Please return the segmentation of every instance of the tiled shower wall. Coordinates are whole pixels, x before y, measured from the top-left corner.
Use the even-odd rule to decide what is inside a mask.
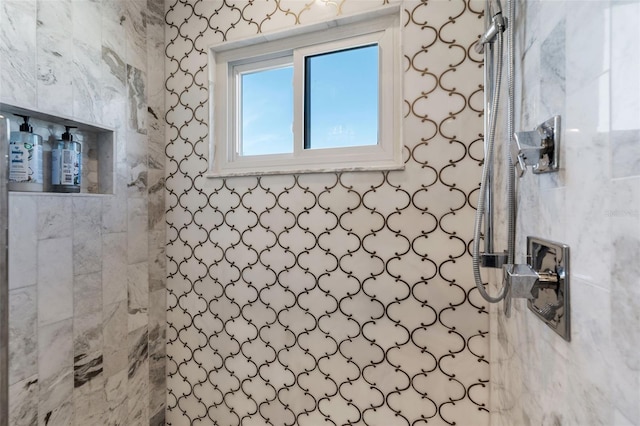
[[[519,194],[518,237],[519,261],[524,261],[527,234],[567,243],[571,248],[571,343],[564,341],[527,310],[523,302],[516,303],[512,318],[505,318],[500,307],[492,309],[491,357],[492,425],[585,425],[589,424],[640,425],[640,79],[640,1],[518,1],[516,73],[517,100],[516,130],[528,130],[555,114],[561,114],[563,121],[562,170],[556,175],[526,175],[520,182]]]
[[[488,311],[474,288],[469,250],[482,153],[482,59],[470,49],[482,29],[482,3],[463,1],[402,1],[404,69],[404,172],[335,173],[213,179],[204,178],[209,154],[207,47],[213,44],[382,6],[388,1],[328,0],[198,1],[166,0],[166,14],[168,257],[168,381],[167,424],[270,425],[368,424],[373,425],[443,424],[488,425]]]
[[[161,0],[54,0],[1,0],[0,9],[0,98],[4,102],[56,115],[116,128],[115,195],[56,195],[16,193],[10,194],[10,425],[135,425],[164,424],[165,380],[165,300],[164,143],[163,4]]]

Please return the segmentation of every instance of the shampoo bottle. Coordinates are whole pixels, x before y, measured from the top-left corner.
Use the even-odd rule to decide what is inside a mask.
[[[29,117],[15,114],[23,118],[23,122],[19,128],[19,132],[10,132],[9,152],[9,178],[8,189],[14,191],[43,191],[43,152],[42,137],[33,133],[33,129],[29,122]]]
[[[52,174],[52,188],[54,192],[73,193],[79,193],[81,189],[81,165],[82,161],[81,144],[73,141],[73,136],[69,132],[74,126],[65,126],[66,130],[61,139],[55,142],[52,152],[52,164],[51,168]]]

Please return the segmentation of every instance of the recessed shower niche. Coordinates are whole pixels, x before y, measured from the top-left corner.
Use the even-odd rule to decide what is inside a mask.
[[[65,131],[66,126],[72,127],[71,132],[74,142],[80,142],[82,147],[81,154],[82,159],[81,166],[80,194],[113,194],[114,190],[115,130],[110,128],[20,107],[5,103],[0,103],[0,114],[8,118],[11,124],[11,132],[18,131],[23,120],[20,116],[30,116],[29,123],[33,129],[33,133],[42,136],[43,154],[42,168],[43,176],[43,193],[54,193],[52,182],[52,150]],[[36,194],[40,192],[29,192]]]

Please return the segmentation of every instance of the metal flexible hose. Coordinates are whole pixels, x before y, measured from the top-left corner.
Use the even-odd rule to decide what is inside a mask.
[[[497,116],[496,112],[499,104],[502,79],[503,57],[503,42],[502,33],[498,33],[495,43],[496,49],[495,55],[496,59],[496,79],[492,99],[488,140],[483,167],[477,207],[474,225],[474,237],[472,253],[473,273],[476,286],[483,298],[490,303],[496,303],[504,299],[507,293],[507,287],[503,286],[498,295],[494,297],[489,295],[484,287],[480,271],[480,251],[481,227],[485,210],[485,200],[489,170],[492,170],[493,160],[493,155],[495,143],[495,136],[497,124]]]
[[[508,0],[508,20],[509,24],[507,27],[507,54],[508,68],[507,72],[508,84],[508,113],[507,134],[509,145],[514,135],[514,110],[515,106],[514,79],[515,58],[514,47],[515,2],[512,0]],[[508,224],[507,228],[507,250],[508,264],[515,264],[515,248],[516,222],[517,215],[516,208],[516,181],[515,172],[509,149],[506,149],[507,193],[507,211],[508,216],[507,220]]]

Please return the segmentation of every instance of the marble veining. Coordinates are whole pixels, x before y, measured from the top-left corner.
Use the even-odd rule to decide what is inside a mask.
[[[120,190],[112,196],[103,199],[102,214],[102,228],[105,233],[124,233],[127,229],[127,214],[126,207],[127,201],[125,191]],[[125,178],[120,176],[116,176],[117,186],[119,188],[125,187],[124,183]]]
[[[104,323],[103,333],[104,343],[103,350],[104,372],[106,377],[110,377],[127,367],[128,354],[127,349],[127,317],[128,313],[126,301],[121,301],[105,307],[104,312]]]
[[[128,311],[129,315],[128,322],[128,329],[130,332],[140,328],[148,324],[149,289],[148,276],[148,264],[145,262],[128,266],[127,277],[128,275]]]
[[[128,412],[127,399],[127,389],[128,385],[127,378],[127,369],[126,368],[108,377],[105,386],[105,395],[106,403],[105,424],[110,425],[123,425],[127,424],[127,416]]]
[[[149,256],[151,261],[149,269],[149,291],[164,290],[166,287],[166,251],[164,243],[166,238],[166,234],[163,229],[162,231],[151,231],[149,234]]]
[[[142,198],[130,198],[127,203],[128,213],[127,251],[127,259],[129,264],[134,264],[147,261],[148,245],[148,206],[146,200]]]
[[[102,364],[103,366],[103,358],[101,354],[95,355],[94,357],[90,357],[85,354],[79,354],[74,357],[74,387],[78,388],[86,384],[95,378],[101,375],[103,371]]]
[[[73,251],[74,273],[75,275],[100,272],[102,265],[102,250],[101,209],[102,205],[101,200],[93,198],[79,198],[73,200]]]
[[[491,423],[497,425],[536,424],[599,424],[640,425],[640,343],[638,305],[640,282],[636,259],[640,256],[640,184],[637,165],[640,117],[634,109],[639,98],[637,72],[640,66],[636,53],[640,43],[637,23],[640,10],[636,2],[570,2],[520,1],[517,6],[521,13],[516,38],[528,41],[517,46],[518,65],[524,72],[517,100],[516,126],[529,126],[557,111],[563,112],[562,170],[555,178],[527,176],[519,181],[518,256],[523,259],[526,235],[535,235],[563,242],[571,247],[571,307],[572,332],[570,344],[558,337],[528,311],[523,303],[515,303],[511,318],[505,318],[500,306],[491,305]],[[598,247],[598,255],[594,256],[593,247]]]
[[[102,270],[101,274],[102,278],[102,295],[104,307],[119,301],[126,300],[127,294],[127,277],[126,273],[127,267],[127,238],[126,233],[112,233],[103,235],[103,247]]]
[[[4,60],[0,62],[0,69],[2,80],[0,95],[4,99],[11,100],[23,105],[35,107],[36,103],[36,86],[36,1],[3,1],[0,5],[0,21],[4,24],[0,25],[0,58],[11,58],[11,61]]]
[[[91,274],[79,275],[74,276],[74,316],[83,316],[95,312],[101,312],[103,303],[102,298],[102,277],[101,273],[89,273]]]
[[[114,50],[107,46],[102,46],[102,59],[108,71],[107,76],[110,79],[106,80],[114,83],[114,91],[121,88],[124,88],[127,80],[127,69],[126,65],[122,59]]]
[[[74,343],[74,356],[77,357],[83,355],[85,359],[87,354],[94,354],[102,352],[103,342],[103,323],[102,308],[95,311],[84,316],[78,316],[74,317],[74,327],[73,331]]]
[[[9,269],[9,288],[11,289],[34,285],[37,283],[37,256],[33,255],[37,253],[38,231],[38,226],[32,225],[38,222],[38,216],[37,203],[35,199],[28,197],[11,194],[9,197],[9,213],[11,217],[20,218],[20,220],[14,220],[9,228],[8,242],[9,246],[9,252],[8,256],[11,267]]]
[[[104,389],[101,387],[99,389],[87,392],[82,392],[75,388],[73,397],[74,409],[74,425],[78,426],[95,425],[107,425],[106,414],[106,397]]]
[[[129,128],[143,134],[147,133],[146,127],[147,105],[145,82],[145,73],[139,69],[127,64],[127,71],[128,95],[128,118]]]
[[[38,324],[44,325],[72,317],[73,313],[73,277],[72,238],[54,238],[40,241],[37,252],[39,261],[38,268]]]
[[[9,293],[9,317],[13,319],[9,324],[9,384],[11,385],[32,376],[37,373],[37,353],[38,343],[37,338],[38,334],[37,329],[37,291],[36,286],[32,286],[11,290]]]
[[[38,238],[41,239],[68,237],[72,235],[72,199],[64,197],[44,196],[37,199],[38,207]]]
[[[73,99],[74,115],[85,120],[92,122],[97,122],[102,115],[102,103],[101,90],[102,52],[100,48],[93,47],[77,40],[74,44],[74,56],[73,67],[74,82]]]
[[[131,131],[127,133],[127,162],[129,166],[129,173],[127,185],[128,189],[128,193],[130,197],[143,197],[147,195],[148,177],[147,154],[148,136]]]
[[[74,53],[73,42],[67,35],[67,31],[72,28],[71,0],[63,0],[52,2],[37,2],[37,42],[38,54],[37,59],[38,73],[37,77],[38,105],[42,109],[70,116],[73,112],[73,97],[74,81],[72,64],[74,60]]]
[[[147,6],[147,0],[129,0],[124,3],[123,13],[120,19],[121,24],[125,31],[127,52],[126,62],[139,69],[146,69],[147,59],[147,55],[146,42],[147,38],[146,17],[145,10]]]
[[[150,424],[159,426],[164,424],[165,420],[165,409],[167,392],[166,373],[166,292],[165,283],[166,277],[158,278],[159,283],[154,285],[151,281],[152,271],[157,271],[156,276],[161,271],[165,271],[164,263],[161,265],[150,265],[149,302],[149,336],[148,340],[149,344],[148,350],[149,354],[149,384],[150,388],[149,401],[149,412],[151,417]],[[162,257],[164,260],[164,248],[162,251]],[[152,291],[155,287],[158,290]],[[150,255],[152,251],[150,248]]]
[[[128,408],[128,424],[137,424],[146,425],[149,421],[149,407],[148,400],[143,390],[148,389],[149,383],[148,335],[147,327],[143,327],[129,333],[128,338],[129,351],[128,384],[127,404]]]
[[[162,373],[166,361],[164,348],[165,284],[163,197],[164,153],[164,0],[9,0],[0,2],[0,56],[11,60],[0,61],[0,96],[3,101],[81,121],[88,121],[115,129],[114,166],[113,196],[10,193],[10,215],[11,361],[11,407],[9,413],[11,425],[148,425],[151,415],[159,425],[164,417],[164,392],[151,388],[151,382],[165,390]],[[100,142],[76,129],[74,138],[83,144],[83,192],[96,192]],[[44,127],[34,122],[36,133],[59,136],[62,129]],[[154,171],[150,181],[147,168],[150,160]],[[149,133],[153,138],[153,156],[150,152]],[[148,339],[155,339],[150,349]]]
[[[9,386],[9,423],[13,426],[31,426],[37,424],[38,418],[38,382],[37,375],[33,375]]]
[[[39,358],[38,362],[40,383],[38,413],[39,423],[50,424],[68,424],[72,423],[73,409],[72,399],[73,389],[73,354],[72,319],[39,328],[39,348],[48,348],[39,352]]]

